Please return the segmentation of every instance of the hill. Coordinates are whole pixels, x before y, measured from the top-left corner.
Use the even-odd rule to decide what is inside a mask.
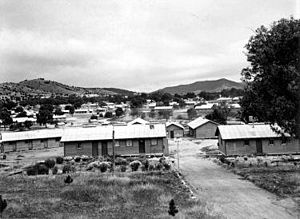
[[[101,96],[104,95],[117,95],[115,94],[124,95],[132,95],[135,93],[131,91],[115,88],[88,88],[72,86],[66,85],[55,81],[47,80],[41,78],[30,80],[25,80],[18,83],[12,83],[12,82],[0,84],[0,95],[10,95],[17,96],[22,95],[29,96],[46,95],[50,95],[52,94],[65,96],[73,94],[79,95],[90,94],[97,94]]]
[[[180,94],[184,94],[190,92],[198,93],[202,91],[211,92],[219,92],[223,90],[224,89],[229,89],[234,88],[241,89],[243,88],[243,84],[238,82],[228,80],[228,79],[223,78],[221,79],[215,80],[199,81],[189,84],[167,87],[159,90],[159,91],[164,92],[166,92],[174,95],[175,93]]]

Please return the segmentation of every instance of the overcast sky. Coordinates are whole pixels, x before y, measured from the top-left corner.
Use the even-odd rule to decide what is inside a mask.
[[[183,0],[179,1],[173,0],[98,0],[58,1],[22,0],[0,0],[0,82],[14,82],[41,77],[72,85],[88,87],[116,87],[139,91],[152,91],[159,88],[202,80],[225,78],[237,81],[241,78],[240,73],[242,68],[247,66],[244,47],[255,29],[262,25],[268,26],[274,21],[284,17],[296,16],[297,3],[300,9],[299,0]]]

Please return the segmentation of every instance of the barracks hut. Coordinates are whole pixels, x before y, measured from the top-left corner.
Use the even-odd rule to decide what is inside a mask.
[[[9,152],[27,150],[58,147],[60,146],[60,142],[63,131],[62,129],[42,129],[40,130],[36,130],[17,132],[5,132],[1,133],[0,148],[0,152],[5,153],[5,152]]]
[[[156,124],[154,125],[139,125],[117,126],[101,126],[90,128],[78,128],[66,129],[61,140],[64,146],[64,156],[88,155],[89,156],[100,156],[112,155],[113,133],[114,130],[115,148],[115,155],[126,155],[149,154],[161,154],[168,155],[168,144],[166,136],[165,124]]]
[[[267,154],[289,154],[300,153],[299,140],[292,138],[289,134],[283,133],[284,134],[279,134],[273,131],[270,125],[252,125],[248,124],[246,125],[224,125],[218,126],[216,133],[218,137],[218,146],[220,151],[224,154],[228,156],[235,155],[249,155],[254,154],[258,155]]]

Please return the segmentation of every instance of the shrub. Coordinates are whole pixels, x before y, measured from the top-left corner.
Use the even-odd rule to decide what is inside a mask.
[[[148,159],[144,159],[142,162],[144,170],[147,171],[149,168],[149,163]]]
[[[109,164],[105,162],[101,162],[99,166],[100,171],[102,172],[106,172],[109,166]]]
[[[45,162],[45,166],[50,169],[54,167],[55,165],[55,161],[50,159],[47,159]]]
[[[74,158],[75,162],[80,162],[81,161],[81,157],[77,156]]]
[[[156,167],[152,164],[150,164],[149,167],[149,171],[153,171],[155,168]]]
[[[171,169],[171,165],[169,163],[165,162],[164,161],[163,166],[165,170],[170,170]]]
[[[84,155],[82,155],[81,158],[82,161],[88,161],[90,158],[88,156]]]
[[[52,171],[52,174],[55,175],[58,173],[58,167],[56,166],[55,165]]]
[[[44,164],[37,164],[36,167],[37,165],[38,174],[41,175],[45,175],[49,174],[49,168]]]
[[[73,169],[72,166],[68,164],[67,164],[63,166],[63,171],[62,169],[63,173],[69,173],[73,171],[74,171],[74,167]]]
[[[63,158],[61,157],[56,157],[56,163],[58,164],[62,164],[63,162]]]
[[[137,160],[136,160],[134,161],[133,161],[129,164],[132,170],[133,171],[137,171],[139,167],[140,165],[141,167],[141,162]]]
[[[162,163],[158,163],[155,168],[157,170],[162,170],[163,168],[163,164]]]
[[[126,165],[121,165],[120,169],[121,171],[122,172],[126,172],[126,168],[127,170]]]
[[[29,176],[38,175],[38,170],[36,165],[30,167],[28,167],[26,171],[27,175]]]

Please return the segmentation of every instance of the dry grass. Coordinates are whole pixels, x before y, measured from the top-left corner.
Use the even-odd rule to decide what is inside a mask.
[[[242,176],[246,179],[252,182],[258,186],[276,194],[281,197],[290,197],[296,200],[300,208],[300,168],[296,166],[290,165],[284,165],[286,166],[260,167],[238,168],[234,168],[234,172]]]
[[[178,178],[171,172],[150,172],[144,173],[139,172],[135,173],[121,173],[116,176],[110,174],[88,173],[76,173],[72,175],[74,180],[72,184],[68,185],[63,184],[65,176],[61,175],[53,176],[38,176],[30,177],[26,176],[0,177],[0,193],[8,202],[8,207],[2,215],[6,218],[170,218],[167,213],[169,201],[173,198],[178,206],[181,216],[187,218],[212,218],[204,203],[190,199],[189,194],[186,190],[180,183]]]

